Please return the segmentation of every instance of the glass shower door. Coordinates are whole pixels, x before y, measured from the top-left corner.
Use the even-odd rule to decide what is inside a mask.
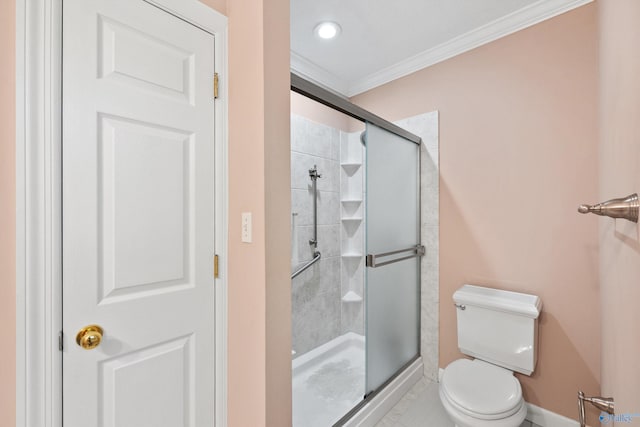
[[[366,140],[366,302],[366,394],[371,393],[379,388],[419,354],[420,255],[424,252],[420,244],[419,145],[367,122]]]

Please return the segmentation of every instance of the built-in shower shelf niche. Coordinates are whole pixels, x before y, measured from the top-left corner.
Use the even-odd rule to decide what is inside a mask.
[[[361,217],[347,217],[340,219],[344,222],[349,223],[358,223],[362,222],[363,218]]]
[[[362,162],[344,162],[346,163],[341,163],[341,167],[344,169],[348,176],[353,176],[358,169],[362,166]]]
[[[360,253],[350,252],[346,252],[341,255],[342,258],[347,259],[360,259],[364,256]]]
[[[344,229],[346,237],[353,237],[355,236],[363,221],[363,217],[343,217],[341,219]]]
[[[342,301],[346,303],[351,303],[362,302],[363,298],[359,295],[353,291],[349,291],[342,297]]]
[[[348,218],[355,217],[359,215],[359,211],[363,201],[361,198],[346,198],[341,200],[342,205],[343,209],[342,214],[343,217]]]
[[[354,205],[356,206],[361,204],[363,200],[361,199],[357,199],[353,198],[355,199],[345,199],[341,200],[341,203],[345,205]]]

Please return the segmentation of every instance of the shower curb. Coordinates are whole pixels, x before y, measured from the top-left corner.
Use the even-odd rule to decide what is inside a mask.
[[[342,427],[374,427],[402,398],[423,376],[423,365],[422,358],[418,358],[392,381],[377,395],[349,420],[342,425]]]

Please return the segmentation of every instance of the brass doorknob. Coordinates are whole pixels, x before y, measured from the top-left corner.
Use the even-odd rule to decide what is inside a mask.
[[[91,350],[99,346],[102,340],[103,334],[103,330],[100,326],[96,325],[90,325],[81,329],[76,336],[76,341],[78,345],[87,350]]]

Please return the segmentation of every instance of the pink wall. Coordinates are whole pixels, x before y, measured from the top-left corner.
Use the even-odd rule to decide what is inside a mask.
[[[290,312],[290,166],[289,2],[285,0],[199,0],[229,17],[229,183],[228,306],[228,426],[291,426],[291,374],[290,355],[291,343]],[[242,212],[252,212],[254,241],[250,244],[240,242],[240,220]]]
[[[249,0],[231,0],[228,5],[229,23],[229,206],[228,320],[228,395],[229,425],[263,425],[266,411],[264,394],[266,387],[266,377],[264,367],[266,338],[264,325],[265,313],[265,286],[264,189],[261,184],[264,178],[264,119],[262,61],[263,57],[262,2],[257,5]],[[253,244],[244,244],[239,242],[240,212],[253,212]],[[248,411],[240,408],[241,402],[239,398],[242,393],[252,409]],[[242,171],[250,171],[254,179],[244,179]]]
[[[15,309],[16,304],[15,283],[15,116],[15,1],[1,1],[0,6],[0,51],[3,57],[0,63],[0,344],[0,414],[0,425],[7,426],[15,425],[15,330],[16,326]]]
[[[532,377],[520,377],[527,401],[572,418],[576,417],[576,391],[600,392],[600,315],[598,273],[598,236],[592,219],[579,216],[576,211],[577,204],[598,199],[597,104],[597,8],[590,4],[385,85],[354,98],[356,103],[389,120],[395,120],[434,110],[440,110],[440,367],[461,356],[457,348],[455,311],[452,302],[452,293],[465,282],[537,294],[545,303],[540,321],[539,363]]]
[[[575,417],[575,389],[599,393],[600,334],[597,276],[597,238],[591,219],[574,217],[575,204],[598,200],[596,175],[582,172],[596,170],[595,134],[596,34],[595,8],[592,4],[357,97],[356,101],[393,120],[435,109],[441,110],[441,301],[450,300],[452,292],[463,282],[476,282],[540,294],[545,302],[538,370],[531,379],[523,379],[527,399],[544,407]],[[288,14],[288,2],[261,4],[244,0],[202,0],[230,17],[230,201],[229,330],[229,425],[290,425],[288,210],[288,78],[288,26],[280,25]],[[0,2],[0,51],[10,52],[0,64],[0,227],[0,343],[0,425],[15,424],[15,340],[14,161],[14,1]],[[632,0],[624,0],[616,11],[609,2],[600,20],[603,27],[603,105],[624,106],[638,117],[638,97],[620,95],[618,89],[637,92],[638,61],[631,55],[639,35],[630,20],[640,12]],[[614,247],[603,246],[603,260],[620,246],[626,257],[618,274],[603,268],[603,284],[610,287],[616,281],[638,284],[638,245],[616,235]],[[449,304],[441,304],[441,367],[459,355],[455,345],[455,315]],[[603,142],[622,124],[621,145],[627,148],[638,136],[631,114],[601,114]],[[605,371],[619,361],[627,364],[632,353],[602,351],[605,364],[604,389],[613,389],[614,378],[633,396],[638,396],[637,383],[624,383],[626,372]],[[617,172],[621,181],[630,182],[629,191],[602,178],[602,198],[637,190],[639,182],[637,173]],[[236,237],[240,211],[254,212],[254,244],[241,244]],[[639,333],[627,327],[640,324],[631,306],[615,340],[618,344]],[[616,172],[618,159],[608,158],[616,145],[603,145],[602,171]],[[605,327],[613,303],[637,301],[625,294],[604,305]],[[620,80],[620,63],[630,67]],[[616,56],[614,46],[626,48]],[[257,179],[245,178],[249,169]],[[612,342],[605,336],[604,351]],[[617,19],[628,25],[617,29]],[[520,203],[531,211],[518,209]]]
[[[290,309],[290,233],[289,114],[289,0],[229,0],[227,4],[229,23],[229,263],[228,417],[229,426],[286,426],[291,424]],[[242,212],[253,212],[253,244],[240,243],[240,220]]]
[[[264,145],[265,179],[263,189],[265,196],[266,284],[266,317],[263,321],[266,332],[266,360],[261,362],[266,373],[266,427],[284,427],[292,425],[291,400],[291,285],[290,271],[291,238],[290,216],[291,210],[290,157],[290,59],[289,0],[264,0],[264,60]],[[237,400],[238,409],[247,412],[243,401]],[[247,181],[245,169],[242,180]],[[230,426],[259,424],[230,424]],[[238,400],[244,396],[235,396]]]
[[[640,191],[640,56],[637,51],[640,44],[640,3],[636,0],[608,0],[599,3],[600,49],[600,183],[599,201]],[[622,220],[616,221],[606,218],[598,220],[591,219],[592,226],[600,224],[600,277],[602,289],[602,329],[608,333],[603,334],[602,355],[602,395],[615,397],[616,413],[640,413],[640,366],[638,362],[640,351],[640,311],[637,306],[640,296],[640,238],[638,226]],[[633,426],[640,424],[640,419],[634,418]]]

